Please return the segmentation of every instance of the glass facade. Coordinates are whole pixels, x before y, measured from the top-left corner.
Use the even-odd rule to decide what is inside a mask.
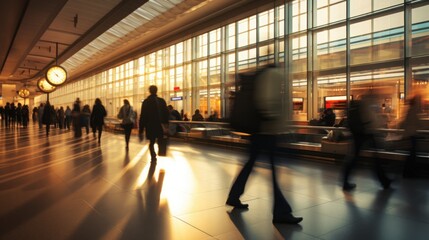
[[[424,110],[428,115],[429,101],[429,89],[427,83],[429,79],[429,14],[429,1],[393,0],[295,0],[204,33],[140,57],[87,78],[60,87],[50,95],[51,102],[56,106],[70,106],[78,96],[83,103],[92,105],[96,97],[101,99],[110,116],[115,116],[126,97],[139,112],[141,102],[148,94],[147,88],[154,83],[159,89],[159,95],[178,110],[191,116],[196,108],[207,115],[216,110],[221,118],[227,118],[230,107],[230,93],[235,90],[237,73],[251,71],[270,63],[277,63],[285,67],[285,85],[284,110],[292,120],[303,121],[318,117],[319,112],[328,106],[333,107],[338,118],[345,113],[348,99],[356,98],[372,89],[382,96],[379,105],[390,108],[392,119],[400,119],[405,98],[417,92],[423,93],[425,103]],[[41,96],[36,99],[36,104],[45,100],[47,96]]]

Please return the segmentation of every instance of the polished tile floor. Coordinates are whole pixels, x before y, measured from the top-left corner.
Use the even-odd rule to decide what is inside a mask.
[[[180,141],[171,141],[168,157],[159,158],[157,165],[150,165],[146,141],[140,144],[134,135],[129,151],[125,151],[124,139],[122,135],[104,132],[100,146],[90,133],[77,140],[70,131],[54,129],[49,137],[35,125],[27,129],[0,129],[0,239],[182,239],[186,240],[225,239],[327,239],[362,240],[429,239],[429,193],[427,180],[405,180],[393,172],[396,180],[391,190],[383,191],[371,177],[369,169],[361,168],[355,173],[356,191],[348,194],[343,192],[338,183],[340,166],[333,164],[279,157],[278,176],[282,190],[293,208],[294,214],[305,217],[300,225],[273,225],[271,211],[272,203],[270,169],[263,156],[250,178],[242,201],[251,205],[247,211],[238,211],[224,205],[231,184],[246,158],[245,152],[226,147],[202,145]]]

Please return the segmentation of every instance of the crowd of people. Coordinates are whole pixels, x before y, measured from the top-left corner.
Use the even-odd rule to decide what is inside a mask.
[[[5,106],[0,106],[0,114],[2,123],[6,128],[10,128],[19,127],[21,126],[25,128],[28,126],[29,118],[29,109],[28,105],[23,105],[19,102],[16,107],[15,105],[16,104],[7,102]]]
[[[100,99],[96,99],[91,111],[90,105],[84,105],[81,109],[81,103],[78,97],[74,103],[72,110],[68,105],[65,110],[64,107],[56,107],[48,101],[41,103],[38,107],[34,107],[31,114],[33,123],[37,123],[40,129],[45,128],[46,132],[46,136],[48,136],[52,127],[54,128],[65,129],[69,130],[73,129],[75,138],[82,136],[82,128],[86,129],[86,134],[89,134],[91,128],[95,138],[98,130],[98,141],[100,142],[105,117],[108,115]],[[21,127],[26,128],[30,120],[30,114],[28,105],[23,105],[19,102],[16,107],[15,104],[7,102],[5,107],[0,106],[0,113],[2,124],[5,128]]]
[[[246,209],[250,205],[240,202],[240,196],[244,193],[247,180],[251,173],[258,156],[263,153],[268,153],[271,165],[273,194],[273,223],[281,223],[296,224],[302,221],[303,217],[293,216],[291,207],[281,191],[276,178],[275,157],[277,150],[278,131],[285,122],[282,116],[280,104],[282,97],[280,91],[283,78],[282,72],[271,65],[254,75],[255,80],[254,87],[259,93],[253,95],[255,99],[255,106],[261,116],[258,120],[257,128],[250,131],[249,158],[233,183],[225,204],[237,208]],[[150,94],[142,103],[139,119],[136,111],[127,99],[123,99],[123,105],[120,109],[117,118],[121,119],[121,126],[124,130],[126,147],[128,151],[132,128],[138,128],[138,134],[140,141],[146,137],[149,141],[149,147],[152,164],[157,162],[157,155],[154,145],[160,143],[163,138],[169,134],[168,125],[171,120],[188,121],[187,115],[179,112],[171,105],[167,105],[165,100],[157,96],[157,87],[153,85],[148,88]],[[348,109],[346,126],[350,132],[354,144],[351,153],[345,157],[345,162],[342,174],[342,190],[351,191],[356,188],[356,184],[351,181],[353,171],[363,148],[367,146],[378,149],[378,142],[376,129],[380,127],[376,118],[377,114],[372,108],[376,94],[362,95],[351,101]],[[56,108],[48,101],[33,110],[33,121],[38,121],[41,128],[45,125],[47,137],[51,126],[68,129],[73,128],[75,137],[81,137],[83,127],[88,135],[91,127],[94,136],[100,141],[105,118],[107,113],[100,99],[96,99],[92,109],[87,105],[82,106],[79,97],[74,103],[72,109],[67,106],[65,110],[61,107]],[[406,161],[403,176],[408,177],[418,176],[416,158],[416,142],[420,136],[417,135],[421,97],[417,95],[409,101],[409,109],[402,126],[405,130],[403,139],[410,142],[411,146],[409,156]],[[22,125],[24,128],[28,125],[29,115],[28,106],[19,104],[16,108],[13,103],[7,103],[5,108],[0,108],[2,119],[7,127]],[[375,153],[373,168],[376,177],[383,189],[390,189],[392,181],[386,174],[380,161]],[[326,109],[321,117],[316,123],[320,126],[334,126],[336,116],[332,109]],[[209,117],[205,119],[197,108],[190,120],[195,121],[218,121],[219,119],[216,111]]]

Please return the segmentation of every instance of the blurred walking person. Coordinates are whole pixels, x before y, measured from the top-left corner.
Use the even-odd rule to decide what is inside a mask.
[[[102,131],[104,123],[104,119],[107,115],[105,108],[102,104],[101,100],[98,97],[95,101],[90,118],[90,123],[94,137],[96,137],[96,131],[98,131],[98,143],[100,143],[101,139]]]
[[[85,104],[81,112],[81,127],[84,127],[86,131],[86,134],[89,134],[89,130],[90,120],[91,112],[90,108],[88,104]]]
[[[422,128],[420,119],[421,107],[421,95],[415,95],[409,102],[409,108],[407,114],[403,123],[402,123],[404,131],[403,139],[409,142],[409,154],[405,162],[403,173],[403,178],[410,178],[419,177],[423,175],[419,173],[419,169],[417,165],[417,153],[416,155],[417,147],[417,141],[420,137],[416,131]]]
[[[127,99],[123,100],[124,105],[121,107],[117,116],[119,119],[123,119],[121,125],[124,130],[125,135],[126,149],[127,151],[129,148],[129,142],[131,134],[132,129],[134,126],[136,120],[135,113],[132,107]]]
[[[377,113],[370,108],[375,104],[373,102],[375,98],[373,95],[365,95],[359,100],[351,100],[347,116],[348,126],[353,138],[353,148],[351,156],[347,156],[343,172],[343,191],[352,191],[356,186],[356,184],[349,182],[350,176],[359,158],[359,155],[365,144],[369,144],[369,147],[378,148],[374,130],[379,127],[377,123]],[[381,185],[385,189],[390,188],[391,180],[386,175],[383,169],[379,158],[375,152],[375,156],[373,159],[373,170]]]
[[[70,126],[72,122],[72,111],[69,106],[67,106],[65,112],[65,128],[67,128],[67,130],[70,130]]]
[[[78,138],[82,136],[81,122],[80,115],[81,113],[80,102],[79,98],[77,98],[73,105],[73,108],[71,112],[72,114],[72,124],[74,133],[74,137]]]
[[[42,103],[41,102],[38,108],[38,120],[39,128],[43,128],[43,118],[44,108],[44,104]]]
[[[141,108],[141,112],[139,124],[139,137],[141,141],[143,138],[143,132],[145,131],[146,138],[149,139],[149,147],[151,159],[151,162],[157,162],[157,155],[154,146],[157,141],[160,145],[160,139],[165,137],[167,135],[168,127],[162,125],[168,125],[169,119],[169,111],[167,107],[166,103],[164,99],[157,96],[158,87],[152,84],[149,88],[150,95],[143,101]]]
[[[49,101],[46,101],[46,103],[43,108],[43,110],[42,121],[45,126],[46,132],[46,136],[49,136],[50,128],[51,123],[52,123],[51,113],[52,109],[51,111],[52,106],[50,105]]]
[[[23,128],[27,128],[29,120],[29,110],[28,105],[24,105],[22,108],[21,113],[22,120],[22,124]]]
[[[281,69],[276,68],[273,64],[253,74],[247,75],[242,75],[240,91],[236,93],[233,110],[231,114],[231,126],[237,130],[246,132],[250,134],[249,158],[237,177],[232,186],[225,204],[238,208],[244,209],[248,208],[248,204],[243,204],[239,198],[244,192],[247,181],[257,159],[258,155],[265,151],[269,156],[271,166],[272,178],[272,184],[274,197],[273,210],[273,223],[277,223],[296,224],[302,221],[303,217],[296,217],[292,215],[292,209],[281,191],[276,178],[275,158],[275,154],[277,143],[277,134],[284,124],[281,111],[282,110],[281,101],[282,97],[281,92],[281,88],[284,77]]]

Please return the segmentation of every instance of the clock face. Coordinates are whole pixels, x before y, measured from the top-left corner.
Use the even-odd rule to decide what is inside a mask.
[[[50,84],[46,79],[43,78],[41,79],[37,82],[38,89],[39,88],[42,92],[47,93],[53,92],[56,88],[56,87]]]
[[[30,91],[28,89],[24,88],[20,90],[19,89],[18,95],[22,98],[28,98],[30,94]]]
[[[49,68],[46,73],[46,79],[51,85],[56,86],[63,84],[66,80],[67,76],[67,72],[66,71],[63,67],[59,66],[56,65]]]

